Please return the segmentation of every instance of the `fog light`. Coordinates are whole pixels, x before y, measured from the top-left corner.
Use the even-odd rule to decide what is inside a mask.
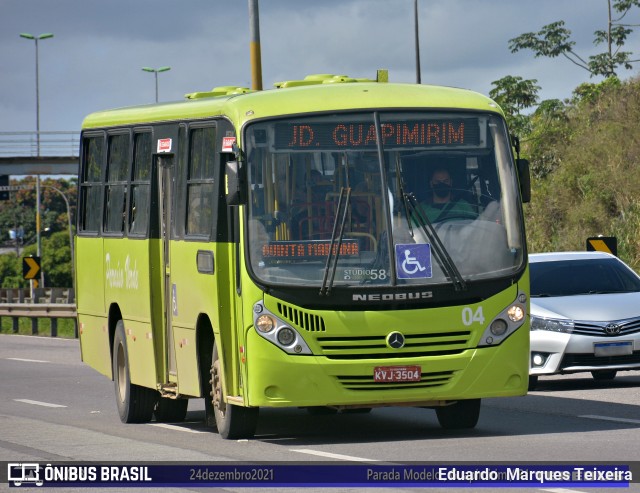
[[[544,365],[545,361],[545,356],[539,353],[534,353],[532,356],[532,360],[533,366],[540,366]]]
[[[506,321],[502,319],[497,319],[492,322],[492,323],[490,327],[490,330],[493,335],[497,336],[501,336],[507,331],[508,327],[508,325]]]
[[[275,326],[275,322],[273,318],[267,315],[260,315],[256,320],[255,326],[257,330],[263,333],[267,333],[273,330]]]
[[[291,329],[287,327],[283,327],[285,328],[280,329],[277,334],[277,338],[279,343],[284,346],[288,346],[292,344],[296,339],[295,332]]]

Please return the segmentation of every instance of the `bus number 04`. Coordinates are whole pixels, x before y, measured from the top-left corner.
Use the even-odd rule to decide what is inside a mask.
[[[462,311],[462,321],[465,326],[469,326],[476,322],[480,324],[484,324],[485,319],[483,314],[483,310],[481,306],[479,306],[474,313],[471,307],[465,307]]]

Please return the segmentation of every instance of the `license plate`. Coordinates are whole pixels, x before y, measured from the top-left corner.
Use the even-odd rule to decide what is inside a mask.
[[[594,356],[612,356],[631,355],[633,351],[632,341],[620,341],[618,342],[596,343],[594,345]]]
[[[420,381],[421,375],[421,366],[387,366],[383,367],[374,367],[374,382],[409,382]]]

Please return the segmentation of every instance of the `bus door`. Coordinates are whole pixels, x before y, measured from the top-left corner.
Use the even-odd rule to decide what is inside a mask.
[[[160,235],[162,246],[163,293],[164,299],[163,308],[166,348],[166,366],[168,373],[168,382],[175,381],[177,376],[175,348],[173,335],[172,316],[176,309],[175,289],[172,288],[171,275],[171,268],[170,241],[171,237],[172,206],[174,163],[174,155],[159,155],[157,159],[158,171],[158,189],[159,197],[158,204],[160,220]]]

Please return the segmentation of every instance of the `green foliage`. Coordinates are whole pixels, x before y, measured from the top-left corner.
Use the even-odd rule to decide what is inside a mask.
[[[533,129],[530,138],[522,144],[531,161],[534,178],[531,203],[525,206],[529,247],[530,251],[585,250],[586,238],[600,234],[618,237],[619,255],[635,269],[640,269],[640,176],[637,167],[640,157],[640,135],[637,131],[640,125],[640,81],[634,80],[622,83],[615,78],[596,85],[583,85],[576,89],[573,100],[567,103],[543,102],[533,116]]]
[[[608,77],[615,76],[620,68],[629,69],[634,68],[632,64],[639,60],[632,60],[633,52],[621,51],[629,35],[633,33],[632,25],[622,23],[623,18],[635,7],[640,7],[640,0],[606,0],[608,8],[607,28],[594,31],[594,45],[606,44],[606,48],[604,52],[593,55],[586,60],[574,50],[575,42],[571,40],[571,31],[565,27],[565,23],[561,20],[545,25],[539,32],[528,32],[509,40],[509,49],[514,53],[523,50],[529,50],[534,52],[535,57],[547,57],[554,58],[561,55],[576,65],[588,71],[591,76],[601,76]],[[613,17],[614,12],[620,14],[617,18]]]
[[[493,88],[489,91],[489,96],[500,105],[505,114],[510,129],[515,135],[522,136],[528,134],[531,130],[530,119],[527,115],[523,115],[522,111],[536,105],[538,101],[537,93],[541,88],[536,85],[537,79],[524,80],[521,76],[506,76],[498,80],[492,82]]]
[[[76,179],[66,180],[45,179],[41,181],[41,264],[45,278],[45,287],[72,287],[72,272],[68,213],[65,197],[68,201],[71,215],[72,233],[73,229],[77,192]],[[0,202],[0,235],[5,254],[0,255],[0,287],[26,287],[29,283],[22,278],[22,257],[37,254],[36,235],[36,207],[35,178],[30,176],[19,180],[11,180],[11,185],[20,185],[26,188],[11,193],[10,200]],[[23,238],[16,244],[16,240],[10,240],[9,230],[24,232]]]

